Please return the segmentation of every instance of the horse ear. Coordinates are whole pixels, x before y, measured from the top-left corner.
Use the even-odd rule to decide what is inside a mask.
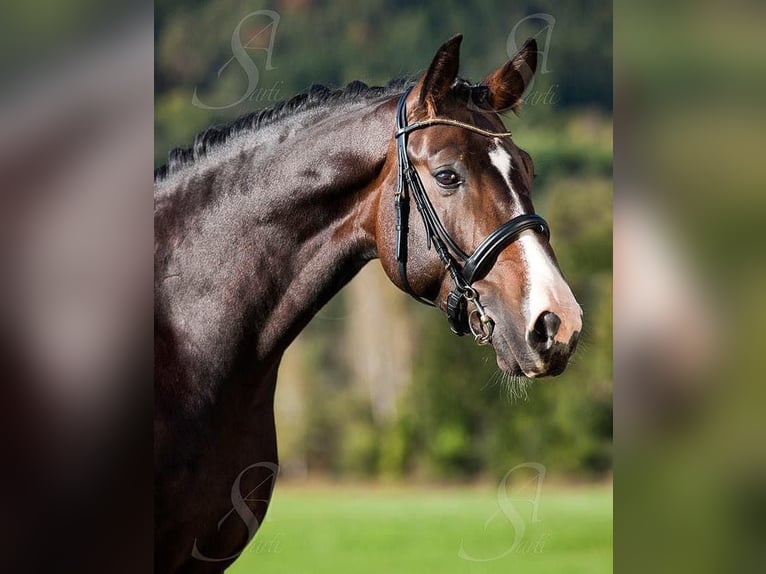
[[[537,67],[537,44],[535,38],[529,38],[515,56],[503,66],[486,77],[483,82],[489,89],[490,96],[489,100],[493,109],[498,112],[510,109],[517,113],[521,106],[523,93],[531,81]]]
[[[439,102],[448,95],[457,76],[459,68],[459,56],[462,34],[457,34],[445,42],[438,50],[425,74],[418,83],[419,92],[418,101],[420,105],[425,107],[429,114],[435,114]]]

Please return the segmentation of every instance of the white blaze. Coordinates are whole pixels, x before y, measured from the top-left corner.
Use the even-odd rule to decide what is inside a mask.
[[[526,265],[526,287],[527,299],[524,311],[528,331],[532,330],[537,319],[544,311],[554,312],[562,321],[554,340],[566,344],[570,341],[573,333],[582,329],[582,311],[571,290],[558,269],[542,245],[540,235],[531,229],[521,233],[517,242],[521,248],[522,257]],[[496,139],[496,144],[489,154],[490,160],[503,177],[512,196],[512,200],[515,207],[514,215],[521,215],[523,211],[520,199],[509,180],[512,167],[511,156]]]

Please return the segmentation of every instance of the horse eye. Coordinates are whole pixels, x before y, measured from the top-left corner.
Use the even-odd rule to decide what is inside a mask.
[[[434,175],[437,182],[441,187],[448,188],[454,188],[460,185],[462,181],[457,173],[452,170],[441,170]]]

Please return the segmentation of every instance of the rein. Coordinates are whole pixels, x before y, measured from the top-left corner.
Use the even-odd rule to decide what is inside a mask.
[[[407,278],[407,247],[410,201],[412,196],[425,228],[428,250],[433,246],[455,285],[446,300],[446,313],[451,330],[460,337],[471,332],[479,346],[491,343],[495,323],[481,304],[479,294],[472,285],[488,274],[498,254],[514,241],[523,231],[531,229],[541,232],[549,239],[549,226],[543,218],[535,214],[523,214],[513,218],[490,233],[470,255],[460,248],[443,225],[428,197],[419,175],[410,162],[406,149],[408,135],[414,131],[436,125],[450,125],[467,129],[487,137],[509,137],[511,132],[490,132],[473,125],[446,118],[433,118],[407,125],[406,99],[412,88],[408,88],[398,101],[395,138],[397,142],[398,170],[398,182],[395,202],[397,235],[396,254],[403,289],[420,302],[432,306],[436,306],[434,302],[414,292]],[[469,315],[467,306],[470,302],[474,308]],[[478,317],[478,325],[474,326],[474,316]]]

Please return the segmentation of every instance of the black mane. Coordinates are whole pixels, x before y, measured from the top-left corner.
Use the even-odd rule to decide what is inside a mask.
[[[370,86],[360,81],[354,81],[339,89],[334,89],[321,85],[312,85],[308,91],[278,103],[273,107],[246,114],[223,126],[212,126],[195,136],[192,146],[184,148],[173,148],[168,155],[168,163],[154,170],[154,181],[162,180],[184,166],[192,164],[198,159],[205,156],[209,150],[224,143],[236,135],[273,124],[296,113],[320,107],[325,105],[365,99],[372,99],[398,93],[415,81],[409,77],[401,77],[392,80],[385,86]]]

